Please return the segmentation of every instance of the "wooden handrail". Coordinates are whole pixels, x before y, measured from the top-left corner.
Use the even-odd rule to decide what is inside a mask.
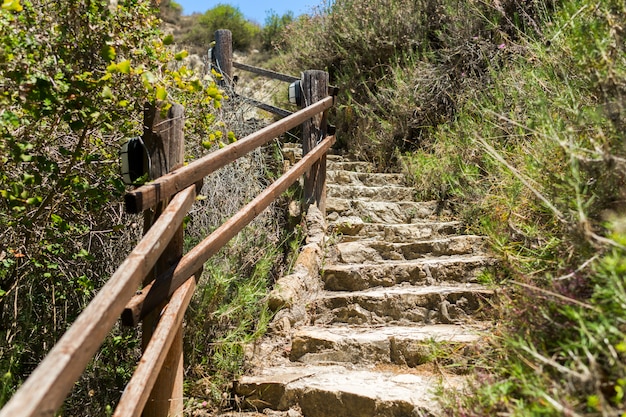
[[[233,61],[233,67],[239,69],[257,74],[281,81],[292,83],[290,82],[300,81],[300,78],[288,75],[265,69]]]
[[[333,106],[334,98],[329,96],[279,121],[245,137],[226,147],[210,154],[170,173],[165,175],[126,194],[125,199],[127,213],[138,213],[154,206],[160,201],[171,196],[192,184],[194,184],[213,172],[284,133],[323,111]]]
[[[150,174],[155,180],[125,195],[127,211],[133,213],[156,207],[146,219],[149,227],[144,236],[86,308],[20,388],[0,411],[0,417],[29,416],[53,416],[120,316],[123,322],[134,324],[143,319],[144,353],[114,412],[116,417],[138,416],[155,417],[182,413],[183,374],[182,321],[205,262],[272,203],[299,178],[304,176],[304,204],[316,204],[323,212],[325,197],[325,173],[326,153],[335,142],[335,136],[327,136],[326,120],[327,110],[334,105],[334,96],[326,96],[328,74],[320,71],[305,71],[302,79],[304,100],[309,106],[230,145],[161,177],[169,168],[168,161],[175,165],[183,148],[183,107],[175,104],[176,112],[170,112],[164,120],[144,119],[144,138],[154,141],[149,149],[162,149],[166,143],[169,150],[164,159],[151,158],[153,165]],[[196,190],[206,176],[298,125],[302,125],[304,157],[298,163],[188,253],[182,257],[182,222],[195,200]],[[228,49],[229,31],[220,31],[222,49]],[[223,60],[229,55],[227,50],[221,57],[224,69],[232,68],[232,63]],[[163,131],[169,132],[180,141],[166,140]],[[158,114],[151,106],[145,115]],[[139,293],[135,292],[142,283],[146,287]],[[155,130],[154,123],[168,128]],[[146,282],[156,274],[160,274],[155,281]]]
[[[181,224],[184,218],[195,199],[195,185],[177,195],[131,253],[54,347],[5,406],[0,411],[0,417],[11,417],[52,416],[60,406],[115,323],[125,306],[165,249],[168,242]]]
[[[139,364],[127,386],[112,417],[131,417],[140,416],[155,383],[160,369],[170,348],[173,339],[176,333],[171,331],[180,326],[196,286],[196,279],[188,279],[181,287],[177,289],[166,307]]]
[[[160,277],[132,298],[122,316],[125,325],[135,325],[148,313],[165,300],[212,256],[220,250],[223,246],[266,208],[316,162],[322,157],[335,142],[335,136],[329,136],[291,168],[286,174],[282,176],[236,214],[190,251],[181,259],[174,269],[167,272],[165,276]]]

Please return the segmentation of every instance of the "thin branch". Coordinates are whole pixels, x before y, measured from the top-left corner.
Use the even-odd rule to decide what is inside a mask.
[[[527,179],[523,177],[521,173],[514,167],[510,164],[492,147],[483,139],[479,138],[478,140],[486,149],[489,154],[505,166],[538,198],[547,206],[562,223],[568,223],[564,215],[545,197],[537,190],[533,187]]]
[[[547,394],[542,392],[541,397],[543,398],[550,404],[559,412],[561,412],[564,416],[573,417],[583,417],[570,408],[564,406],[554,399]]]
[[[584,308],[600,313],[602,311],[596,307],[578,300],[544,289],[531,285],[523,283],[516,281],[512,281],[513,284],[532,290],[537,291],[549,296],[559,299],[568,303],[572,303]]]
[[[523,350],[542,363],[553,367],[562,373],[576,378],[582,381],[588,381],[589,376],[580,373],[572,370],[564,366],[552,359],[540,354],[536,351],[527,346],[521,346],[522,351]]]
[[[599,258],[600,254],[596,254],[591,258],[586,261],[582,264],[574,271],[569,274],[565,275],[559,277],[554,279],[556,281],[565,280],[574,277],[576,274],[584,269],[590,264],[594,261]]]

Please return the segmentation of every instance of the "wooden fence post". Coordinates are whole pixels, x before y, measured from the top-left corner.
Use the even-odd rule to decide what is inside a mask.
[[[151,180],[159,177],[181,166],[184,160],[184,107],[178,104],[173,104],[167,111],[163,112],[163,101],[156,105],[148,104],[144,110],[144,130],[143,139],[149,153],[151,162],[149,175]],[[143,417],[183,417],[183,343],[181,326],[178,330],[144,410]],[[181,259],[183,250],[183,230],[182,226],[177,231],[162,255],[157,262],[152,272],[144,281],[145,286]],[[142,347],[145,349],[159,320],[161,309],[158,308],[144,319],[142,326]],[[169,201],[168,195],[154,210],[148,210],[144,212],[144,232],[148,230],[164,209]]]
[[[231,86],[233,78],[233,64],[232,41],[232,35],[231,30],[221,29],[214,32],[215,41],[214,54],[216,63],[219,71],[222,75],[223,79],[220,83],[221,86]]]
[[[311,168],[304,176],[304,203],[305,213],[310,204],[316,204],[324,216],[325,215],[326,197],[326,154],[315,164]],[[301,80],[302,98],[302,108],[306,107],[327,97],[328,95],[329,73],[317,70],[309,70],[304,72]],[[327,129],[327,123],[326,119],[327,111],[322,114],[318,114],[302,124],[302,141],[303,155],[305,155],[319,143],[323,140]]]

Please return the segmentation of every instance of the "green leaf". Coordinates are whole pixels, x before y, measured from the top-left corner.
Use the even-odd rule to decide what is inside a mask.
[[[167,96],[167,91],[165,87],[161,86],[157,86],[156,91],[156,98],[159,100],[166,100]]]
[[[179,61],[187,57],[188,55],[188,51],[187,53],[186,49],[175,54],[175,59]]]
[[[109,45],[104,45],[101,50],[101,55],[107,62],[111,62],[115,59],[116,55],[115,49],[113,46]]]
[[[27,173],[24,173],[23,176],[23,180],[25,184],[31,185],[35,183],[35,176],[31,174]]]
[[[1,289],[0,290],[0,297],[4,296],[6,293],[7,292]]]
[[[22,5],[20,4],[20,0],[3,0],[2,9],[15,12],[21,12],[23,9]]]
[[[163,44],[166,45],[171,45],[174,41],[174,36],[171,34],[169,34],[163,38]]]
[[[104,86],[101,94],[103,98],[108,99],[113,99],[114,97],[114,96],[110,87],[108,86]]]
[[[128,74],[130,73],[131,65],[129,60],[125,60],[117,64],[118,69],[121,73]]]
[[[156,78],[152,72],[148,71],[147,71],[142,74],[142,79],[146,82],[150,84],[154,84],[156,82]]]

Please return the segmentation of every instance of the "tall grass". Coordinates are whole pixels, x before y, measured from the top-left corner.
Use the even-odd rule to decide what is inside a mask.
[[[486,2],[415,0],[380,0],[365,2],[350,0],[338,0],[324,6],[311,16],[302,17],[287,28],[282,49],[284,70],[291,68],[312,68],[329,70],[332,83],[342,86],[335,120],[339,129],[339,143],[353,152],[376,161],[383,167],[397,148],[408,150],[430,145],[432,128],[451,120],[467,92],[484,87],[490,80],[490,70],[506,61],[507,53],[499,47],[505,42],[517,40],[527,27],[538,27],[554,5],[552,1],[521,2],[514,0],[500,1],[496,9]],[[538,36],[537,30],[531,29],[528,36]]]
[[[506,289],[502,310],[501,338],[494,338],[490,358],[479,367],[476,394],[460,402],[451,415],[622,415],[626,409],[623,392],[626,379],[623,350],[626,333],[624,310],[624,240],[620,224],[624,215],[624,140],[626,67],[623,30],[626,9],[623,2],[566,1],[540,28],[542,35],[536,38],[521,38],[518,44],[505,43],[503,49],[521,48],[524,52],[511,57],[505,65],[491,69],[489,87],[468,97],[452,122],[433,131],[434,145],[406,156],[409,166],[416,167],[417,181],[435,197],[450,198],[477,232],[488,234],[503,264],[497,278]]]
[[[455,210],[473,232],[487,235],[500,262],[491,280],[501,287],[502,300],[494,335],[476,365],[473,395],[451,397],[450,416],[624,415],[626,329],[624,301],[626,247],[624,238],[626,89],[626,3],[622,0],[503,1],[499,2],[379,0],[360,4],[339,0],[315,16],[303,19],[291,27],[292,46],[285,49],[284,63],[327,68],[343,89],[342,106],[336,117],[345,146],[384,165],[394,155],[412,177],[421,197],[441,200]]]

